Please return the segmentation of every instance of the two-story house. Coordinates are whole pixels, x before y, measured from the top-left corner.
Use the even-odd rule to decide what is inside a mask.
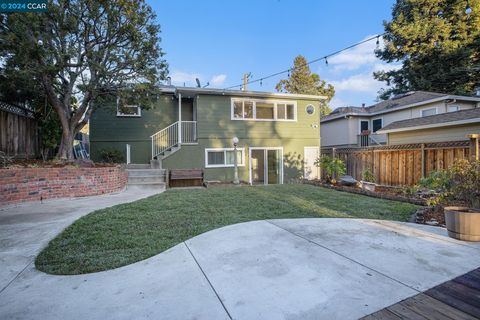
[[[100,160],[102,150],[115,148],[125,154],[128,163],[147,163],[152,159],[159,159],[163,168],[170,169],[184,169],[203,168],[206,180],[232,181],[234,173],[234,153],[232,138],[238,137],[237,155],[240,180],[253,184],[277,184],[301,177],[314,178],[318,177],[318,168],[313,165],[318,156],[320,143],[320,122],[319,103],[326,97],[307,95],[167,86],[161,88],[162,93],[154,105],[147,109],[137,105],[115,106],[98,108],[91,117],[90,130],[91,156],[93,160]]]
[[[420,91],[415,91],[403,94],[367,107],[351,107],[337,108],[330,114],[321,119],[321,142],[322,148],[362,147],[386,144],[400,144],[425,142],[437,142],[467,140],[467,133],[480,133],[480,96],[462,96]]]

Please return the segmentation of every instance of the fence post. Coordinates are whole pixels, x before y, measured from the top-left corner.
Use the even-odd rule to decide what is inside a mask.
[[[332,158],[334,159],[336,156],[336,148],[332,148]]]
[[[480,158],[480,148],[479,144],[480,134],[470,134],[466,136],[470,139],[470,157],[468,157],[472,160],[479,160]]]
[[[421,177],[424,178],[425,178],[425,145],[423,142],[421,145]]]

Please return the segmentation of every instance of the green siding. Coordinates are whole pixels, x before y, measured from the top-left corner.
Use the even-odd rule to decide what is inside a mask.
[[[181,149],[163,160],[163,167],[171,169],[180,168],[204,168],[205,164],[205,148],[223,148],[232,147],[231,139],[236,135],[240,140],[239,147],[245,147],[245,167],[239,167],[240,180],[249,181],[249,147],[283,147],[284,153],[284,182],[288,182],[293,179],[303,175],[303,155],[305,146],[319,146],[319,128],[318,101],[297,100],[297,121],[293,122],[271,121],[253,121],[231,120],[231,96],[200,95],[196,97],[195,101],[182,99],[182,120],[193,120],[194,116],[191,111],[195,106],[197,119],[198,144],[192,145],[183,145]],[[151,148],[150,135],[178,120],[178,101],[170,95],[161,97],[155,107],[148,111],[144,110],[141,118],[124,118],[116,117],[115,110],[107,111],[108,108],[97,110],[93,116],[90,124],[91,136],[91,147],[92,159],[98,160],[100,150],[104,148],[117,148],[125,153],[125,144],[130,143],[131,149],[132,163],[147,163],[151,156]],[[205,168],[205,174],[207,180],[233,180],[233,168],[227,168]],[[318,107],[313,115],[308,115],[305,110],[306,106],[310,103]]]

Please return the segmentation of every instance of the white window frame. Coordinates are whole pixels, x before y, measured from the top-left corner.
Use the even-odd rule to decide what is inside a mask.
[[[141,117],[141,107],[138,105],[126,105],[126,107],[136,107],[137,109],[137,114],[125,114],[120,112],[119,107],[120,100],[117,96],[117,106],[116,104],[117,111],[116,116],[119,117]]]
[[[297,114],[298,110],[296,101],[284,100],[257,99],[239,98],[231,98],[231,120],[242,121],[265,121],[269,122],[273,121],[288,122],[297,122]],[[243,102],[247,101],[253,103],[253,118],[234,118],[234,102],[242,102],[242,115],[244,115],[244,103]],[[273,104],[274,112],[274,119],[257,119],[256,114],[256,104],[257,102]],[[277,104],[283,104],[287,105],[288,104],[293,105],[294,109],[294,119],[278,119]]]
[[[284,167],[285,163],[284,154],[284,148],[282,147],[249,147],[249,184],[253,186],[252,165],[252,150],[277,150],[281,151],[279,156],[281,160],[280,175],[280,181],[279,185],[284,183]],[[265,181],[264,184],[267,185],[267,181]]]
[[[447,112],[453,112],[460,111],[460,109],[459,105],[447,105]],[[457,110],[452,111],[448,109],[453,107],[457,108],[455,109]]]
[[[384,124],[383,117],[377,117],[379,118],[375,118],[371,120],[371,132],[372,134],[376,134],[377,131],[381,130],[382,127],[383,129]],[[376,120],[381,120],[381,128],[374,132],[374,128],[373,121],[375,121]]]
[[[423,115],[423,112],[429,110],[435,109],[435,115],[439,114],[438,113],[438,107],[427,107],[429,108],[424,108],[420,110],[420,113],[421,117],[427,117]]]
[[[366,130],[370,130],[371,133],[373,131],[369,128],[371,127],[370,120],[366,119],[359,119],[358,126],[358,134],[361,134],[362,132],[361,127],[361,123],[363,122],[367,122],[368,124],[368,129]],[[382,121],[382,126],[383,124],[383,119]]]
[[[234,148],[205,148],[205,168],[217,168],[234,167],[234,164],[226,164],[226,158],[227,160],[226,152],[229,151],[234,151]],[[223,150],[224,154],[224,164],[218,164],[212,165],[208,164],[208,152],[218,152]],[[244,167],[245,165],[245,148],[237,148],[237,151],[240,151],[242,155],[241,156],[241,165],[240,163],[236,166],[240,167]]]

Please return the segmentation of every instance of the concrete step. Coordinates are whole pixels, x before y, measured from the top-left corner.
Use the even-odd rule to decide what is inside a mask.
[[[137,164],[129,163],[131,164],[127,164],[127,169],[151,169],[151,165],[149,164]]]
[[[146,187],[161,188],[165,188],[166,184],[165,182],[159,182],[155,183],[149,182],[137,182],[131,183],[129,182],[127,186],[127,188],[132,187]]]
[[[132,176],[164,176],[166,171],[165,169],[127,169],[127,170],[129,177]]]
[[[128,182],[129,184],[142,183],[150,183],[154,184],[159,183],[164,183],[165,181],[165,177],[163,176],[129,176],[128,178]]]

